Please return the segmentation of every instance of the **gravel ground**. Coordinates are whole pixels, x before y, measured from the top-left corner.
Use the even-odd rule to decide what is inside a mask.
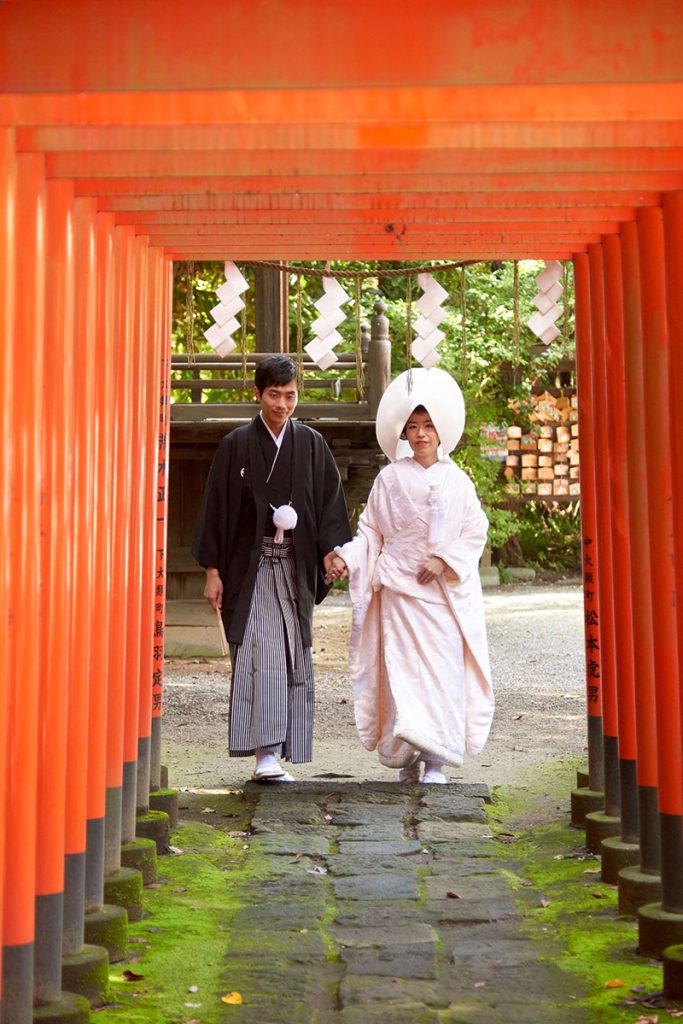
[[[586,751],[581,587],[578,582],[547,585],[506,586],[486,591],[485,604],[497,707],[490,739],[482,754],[467,759],[462,769],[445,769],[451,781],[487,782],[490,786],[509,784],[524,786],[532,779],[534,766],[547,761],[581,755]],[[205,789],[241,786],[251,773],[252,759],[228,758],[226,746],[228,706],[227,659],[170,660],[166,667],[164,734],[164,762],[169,768],[171,785]],[[361,780],[394,780],[396,773],[380,765],[375,754],[363,750],[356,736],[346,660],[351,611],[348,595],[336,592],[317,609],[314,624],[314,665],[316,673],[316,712],[314,762],[294,767],[298,779],[345,777]]]

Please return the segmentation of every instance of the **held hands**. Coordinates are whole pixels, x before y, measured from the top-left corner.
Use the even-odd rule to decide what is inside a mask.
[[[204,590],[204,596],[209,602],[212,608],[217,609],[222,609],[223,584],[217,569],[210,568],[206,570],[206,582]]]
[[[348,578],[348,571],[345,561],[333,551],[324,556],[323,562],[325,573],[325,581],[328,585],[335,580],[339,580]]]
[[[417,575],[417,581],[421,584],[426,584],[431,582],[439,576],[443,574],[446,568],[446,564],[439,556],[430,556],[427,560]]]

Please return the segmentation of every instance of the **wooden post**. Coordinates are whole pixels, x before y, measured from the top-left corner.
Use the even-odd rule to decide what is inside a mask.
[[[71,450],[73,442],[73,345],[74,341],[73,300],[73,183],[51,180],[46,184],[46,258],[50,267],[50,304],[45,320],[45,375],[49,385],[45,388],[42,418],[45,437],[51,440],[44,452],[44,499],[42,504],[41,555],[44,586],[49,598],[44,605],[45,631],[45,664],[50,668],[40,674],[40,704],[46,727],[40,730],[38,753],[38,786],[37,815],[41,831],[41,853],[37,862],[36,889],[36,937],[34,983],[34,1000],[37,1006],[57,1001],[61,992],[64,877],[68,693],[70,680],[68,651],[70,624],[69,605],[73,584],[70,568],[72,508]]]
[[[96,595],[107,595],[107,599],[93,601],[92,638],[92,678],[88,735],[88,784],[87,788],[85,912],[100,911],[103,900],[108,687],[109,683],[110,631],[112,552],[112,510],[115,482],[111,471],[117,421],[114,414],[115,343],[113,325],[113,217],[99,212],[95,219],[97,285],[95,346],[92,354],[97,366],[94,397],[96,423],[94,460],[96,477],[95,486],[96,499],[93,525],[94,585]]]
[[[619,744],[614,620],[612,548],[608,450],[609,443],[606,404],[604,277],[603,248],[598,243],[588,246],[591,316],[591,368],[593,380],[593,422],[596,501],[596,533],[593,546],[597,551],[599,569],[594,581],[599,597],[599,633],[603,711],[603,736],[605,813],[587,815],[587,846],[599,853],[601,839],[619,832],[620,800],[619,767]]]
[[[3,923],[3,1018],[15,1024],[28,1024],[32,1021],[37,839],[37,787],[38,701],[39,688],[41,617],[40,513],[42,493],[43,426],[38,411],[42,405],[44,339],[45,233],[45,193],[44,162],[40,154],[19,154],[16,159],[16,195],[13,264],[21,269],[22,287],[15,290],[14,317],[9,342],[13,347],[13,372],[9,385],[13,392],[14,414],[11,477],[9,550],[10,576],[7,633],[7,678],[5,684],[7,714],[6,783],[2,796],[5,803],[6,836]],[[20,354],[29,352],[31,358],[20,358]]]
[[[599,597],[596,585],[598,565],[595,541],[596,533],[596,510],[592,381],[590,361],[591,333],[589,268],[587,255],[579,254],[574,259],[575,281],[577,385],[579,423],[582,454],[580,467],[582,548],[584,603],[584,639],[585,645],[589,794],[595,794],[595,802],[602,800],[604,783],[604,761],[602,715],[602,683],[599,623],[600,619]],[[573,812],[573,820],[577,825],[581,816]],[[582,816],[585,822],[585,808]]]
[[[379,300],[373,306],[374,314],[371,324],[371,336],[368,351],[368,373],[367,392],[371,415],[375,417],[382,396],[390,381],[391,373],[391,346],[389,332],[389,320],[384,314],[387,306]]]
[[[2,127],[0,131],[0,245],[0,326],[5,340],[0,349],[0,372],[4,380],[13,381],[13,369],[16,357],[14,339],[15,262],[14,243],[14,212],[16,204],[16,161],[14,147],[14,130]],[[0,419],[2,434],[0,441],[0,537],[10,538],[12,517],[13,453],[15,422],[13,409],[14,389],[10,386],[4,390]],[[0,679],[9,680],[9,622],[11,571],[10,559],[3,556],[0,560]],[[5,794],[7,735],[7,692],[4,685],[0,690],[0,763],[0,793]],[[0,923],[3,919],[6,834],[4,826],[0,831]],[[0,943],[0,996],[2,995],[2,953],[3,939]],[[2,1002],[0,997],[0,1016],[2,1012]]]
[[[150,790],[161,789],[161,728],[163,709],[163,682],[167,549],[168,483],[169,478],[168,467],[169,453],[171,341],[170,328],[171,319],[170,300],[172,292],[172,271],[170,262],[164,259],[161,270],[160,295],[158,301],[161,361],[157,449],[156,538],[156,563],[154,597],[154,623],[150,779]]]
[[[638,861],[639,823],[637,781],[636,721],[631,583],[630,530],[628,498],[629,478],[625,399],[624,330],[621,265],[621,243],[618,235],[608,235],[603,238],[606,330],[603,355],[605,415],[608,426],[608,462],[612,559],[612,576],[611,583],[614,613],[615,655],[619,749],[620,835],[604,838],[602,849],[602,879],[615,885],[620,869]]]
[[[645,955],[660,956],[664,946],[683,939],[683,781],[681,775],[681,742],[679,678],[675,572],[674,568],[672,450],[669,414],[669,338],[666,316],[665,257],[662,210],[654,206],[637,213],[640,264],[644,362],[646,464],[650,520],[649,540],[652,571],[652,596],[658,747],[658,765],[662,895],[661,904],[647,904],[639,910],[639,951]]]
[[[144,400],[143,441],[145,482],[144,488],[143,549],[141,603],[141,624],[138,736],[137,813],[147,813],[149,809],[154,658],[155,632],[155,580],[157,568],[156,522],[158,513],[158,475],[159,394],[162,367],[161,358],[161,335],[158,312],[162,283],[162,254],[158,248],[150,247],[147,254],[146,302],[147,314],[147,328],[142,339],[144,350]]]
[[[679,281],[681,262],[683,258],[683,192],[675,192],[663,196],[664,231],[666,256],[667,316],[670,335],[670,413],[673,467],[673,491],[674,507],[678,509],[678,515],[674,517],[674,544],[676,556],[676,581],[679,648],[679,682],[681,726],[683,732],[683,645],[680,640],[683,635],[683,528],[681,522],[681,510],[683,506],[683,391],[683,298]],[[664,953],[664,993],[667,998],[680,999],[683,993],[683,973],[680,946]]]
[[[289,351],[288,298],[288,275],[270,267],[256,267],[254,272],[255,282],[255,317],[256,351],[272,353]]]
[[[74,203],[75,315],[74,350],[74,421],[73,444],[74,466],[71,519],[73,543],[70,638],[70,683],[68,717],[68,740],[65,881],[63,955],[81,954],[84,942],[85,876],[88,722],[91,681],[91,646],[93,602],[101,598],[94,590],[93,559],[94,439],[95,359],[91,350],[95,336],[96,259],[94,229],[94,201],[78,197]]]
[[[648,495],[646,481],[646,431],[642,428],[646,421],[643,376],[643,353],[638,242],[637,226],[630,221],[621,229],[621,253],[623,293],[625,365],[626,439],[629,463],[628,490],[630,534],[632,620],[635,673],[638,805],[640,828],[640,867],[623,868],[619,876],[619,906],[622,913],[635,914],[639,906],[660,896],[659,872],[661,863],[657,784],[657,742],[653,639],[652,586],[650,565]]]
[[[127,606],[130,539],[128,529],[129,510],[131,501],[132,475],[129,468],[130,450],[130,437],[121,430],[116,430],[112,455],[113,476],[115,484],[112,511],[112,560],[109,674],[107,692],[107,779],[105,837],[105,876],[109,876],[120,870],[121,862],[123,733],[125,656],[127,636]],[[129,310],[132,279],[133,230],[119,225],[114,230],[114,313],[115,353],[114,410],[117,422],[130,424],[132,416],[132,373],[133,349]]]
[[[147,314],[147,240],[141,236],[136,236],[133,243],[131,288],[129,309],[133,342],[132,371],[132,390],[133,398],[129,447],[131,464],[136,467],[132,485],[128,525],[130,543],[128,588],[126,599],[125,703],[124,726],[122,814],[122,843],[134,841],[136,830],[138,738],[142,601],[144,525],[146,511],[145,474],[145,353]]]

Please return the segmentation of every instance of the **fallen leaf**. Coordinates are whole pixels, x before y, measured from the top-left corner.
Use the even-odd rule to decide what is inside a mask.
[[[199,989],[197,985],[193,985],[188,988],[188,992],[192,993],[196,993]]]
[[[175,855],[182,855],[184,851],[181,848],[170,845],[168,848],[168,853]]]
[[[142,957],[140,956],[132,956],[127,959],[127,963],[133,964],[141,961]]]
[[[244,838],[248,836],[248,833],[244,831],[230,831],[226,834],[232,838]]]
[[[538,900],[538,904],[541,908],[545,908],[549,906],[549,902],[551,902],[545,896],[541,895]]]
[[[143,944],[147,945],[149,941],[141,937],[130,937],[129,940],[130,943],[134,943]]]
[[[307,873],[318,875],[326,875],[328,872],[327,868],[320,865],[316,865],[313,869],[307,869]]]
[[[667,1011],[669,1016],[674,1018],[678,1018],[683,1017],[683,1010],[670,1010],[668,1011]]]
[[[227,1004],[234,1005],[240,1005],[244,1002],[241,993],[238,991],[231,991],[226,993],[221,997],[221,1001]]]
[[[131,970],[126,969],[122,973],[122,978],[128,981],[132,982],[142,980],[144,979],[144,975],[139,974]]]
[[[201,813],[204,814],[212,814],[216,813],[216,809],[213,807],[206,807],[202,809]]]
[[[594,898],[598,899],[602,899],[606,898],[606,894],[602,893],[598,891],[593,891],[589,894]]]
[[[635,1022],[635,1024],[659,1024],[659,1014],[644,1016],[639,1017]]]
[[[605,982],[604,987],[609,988],[616,988],[623,987],[625,983],[618,979],[612,979]]]
[[[152,883],[148,883],[145,887],[145,888],[150,889],[162,889],[164,886],[164,884],[159,882],[154,882]]]
[[[186,887],[177,887],[170,890],[174,893],[183,893],[187,891]]]
[[[452,891],[448,891],[446,894],[447,898],[454,899],[460,899],[459,894],[456,893]]]

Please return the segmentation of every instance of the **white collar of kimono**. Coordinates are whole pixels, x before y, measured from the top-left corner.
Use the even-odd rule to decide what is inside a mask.
[[[277,446],[278,452],[284,439],[287,427],[288,420],[286,421],[281,430],[279,435],[275,435],[268,425],[263,415],[262,410],[258,413],[263,423],[263,424]]]
[[[427,369],[421,367],[402,372],[389,384],[382,397],[377,411],[376,428],[377,439],[385,455],[392,461],[412,454],[407,441],[401,441],[400,436],[410,415],[418,405],[423,405],[427,409],[437,431],[440,442],[439,456],[447,456],[454,450],[462,435],[465,423],[465,410],[462,392],[454,378],[447,372],[435,367]]]

